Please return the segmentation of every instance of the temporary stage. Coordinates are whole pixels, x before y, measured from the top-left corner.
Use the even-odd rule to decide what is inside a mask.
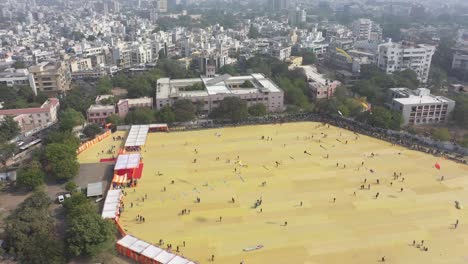
[[[123,255],[130,258],[135,261],[139,263],[148,264],[195,264],[195,263],[180,256],[138,239],[130,235],[126,235],[117,242],[117,250]]]

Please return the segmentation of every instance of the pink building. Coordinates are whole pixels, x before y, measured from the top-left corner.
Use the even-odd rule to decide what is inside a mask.
[[[333,97],[335,93],[336,89],[341,83],[338,81],[332,81],[328,82],[328,81],[323,84],[318,82],[308,82],[309,88],[312,92],[313,98],[314,100],[325,99],[329,99]]]
[[[57,122],[57,114],[60,104],[58,98],[50,98],[39,107],[35,108],[12,109],[0,110],[0,120],[2,120],[4,116],[13,116],[15,121],[17,121],[21,129],[21,133],[36,132],[45,128]]]
[[[87,111],[87,122],[90,123],[94,123],[102,125],[105,125],[107,121],[107,117],[108,117],[116,113],[115,110],[115,106],[111,105],[96,105],[96,104],[90,106]]]
[[[117,102],[118,115],[122,118],[126,117],[126,116],[130,110],[138,108],[152,108],[153,106],[153,99],[148,97],[144,97],[140,98],[130,99],[125,99],[119,100],[118,104]]]

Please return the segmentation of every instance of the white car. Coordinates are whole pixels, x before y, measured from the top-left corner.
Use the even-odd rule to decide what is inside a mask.
[[[70,193],[66,193],[68,194],[60,195],[58,196],[57,199],[59,203],[63,203],[65,199],[67,199],[71,197],[71,194]]]

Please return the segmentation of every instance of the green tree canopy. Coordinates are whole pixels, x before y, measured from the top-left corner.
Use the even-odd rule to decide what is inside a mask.
[[[248,108],[248,113],[252,116],[265,116],[267,113],[267,109],[265,105],[261,103],[258,103],[253,105],[249,107]]]
[[[175,114],[171,107],[167,106],[165,106],[155,113],[156,121],[157,122],[162,123],[166,123],[170,124],[174,122],[175,122],[176,118],[175,119]]]
[[[10,116],[5,116],[0,124],[0,142],[4,142],[10,140],[14,138],[19,134],[20,130],[20,128],[17,122]]]
[[[97,124],[88,124],[83,130],[83,134],[87,136],[86,137],[90,138],[94,138],[95,136],[100,134],[102,132],[102,128]]]
[[[18,69],[22,69],[26,68],[26,66],[24,62],[22,61],[15,61],[12,66],[14,67],[12,68]]]
[[[360,120],[366,122],[371,125],[382,128],[387,129],[399,130],[401,126],[403,120],[401,114],[397,112],[388,110],[384,107],[378,106],[374,106],[371,112],[365,112],[357,118]]]
[[[229,119],[234,122],[238,122],[246,119],[248,116],[247,103],[237,97],[225,97],[220,103],[218,107],[213,110],[210,117],[217,119]]]
[[[147,108],[138,108],[129,112],[127,115],[125,119],[126,124],[149,124],[154,123],[155,119],[154,114],[152,110]]]
[[[66,231],[66,247],[68,255],[72,257],[81,256],[94,256],[103,250],[112,247],[113,240],[115,231],[115,227],[111,221],[102,219],[102,217],[97,213],[97,209],[82,193],[74,193],[70,199],[65,200],[64,205],[66,212],[66,220],[67,224]]]
[[[196,116],[196,108],[194,104],[189,100],[185,99],[181,99],[183,100],[179,100],[175,101],[172,108],[175,115],[175,120],[178,122],[185,122],[194,120]]]
[[[16,183],[19,187],[24,188],[28,190],[33,190],[42,185],[44,182],[45,175],[42,169],[41,165],[37,160],[33,160],[33,161],[27,164],[22,166],[18,171],[17,175],[17,179]]]
[[[19,263],[27,263],[40,264],[44,263],[59,264],[64,263],[61,244],[55,236],[53,219],[50,215],[48,209],[51,201],[45,192],[36,192],[24,200],[6,220],[6,226],[4,236],[8,251],[16,256]]]
[[[249,29],[248,36],[248,37],[252,39],[256,39],[260,37],[260,34],[257,28],[252,25],[251,25]]]
[[[453,119],[455,122],[455,124],[461,127],[468,128],[468,97],[464,96],[459,96],[455,98],[456,104],[452,115]]]
[[[104,94],[110,94],[112,90],[112,84],[111,80],[107,77],[102,77],[99,81],[98,86],[97,84],[96,90],[97,94],[101,95]]]
[[[451,137],[450,133],[448,129],[449,128],[436,128],[432,133],[432,137],[437,140],[442,141],[449,141]]]
[[[107,121],[108,123],[112,123],[114,126],[118,126],[123,124],[124,122],[125,121],[116,114],[111,114],[113,115],[108,116]]]
[[[44,166],[47,172],[57,180],[67,180],[71,179],[76,176],[78,172],[79,166],[77,159],[76,149],[64,144],[53,143],[46,146],[45,151],[45,162]]]
[[[59,125],[61,130],[66,131],[72,131],[72,129],[76,126],[83,125],[85,121],[85,120],[83,116],[84,115],[72,108],[67,108],[66,110],[61,113],[59,120]]]
[[[77,149],[79,147],[80,143],[80,142],[79,138],[75,136],[76,135],[69,131],[51,131],[47,136],[45,143],[48,144],[57,143],[64,144],[68,146],[73,149]]]

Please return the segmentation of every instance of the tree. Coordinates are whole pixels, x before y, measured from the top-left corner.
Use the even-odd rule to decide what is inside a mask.
[[[4,143],[0,142],[0,162],[4,165],[6,165],[7,160],[8,160],[13,157],[13,156],[17,149],[17,145],[13,143],[13,144]]]
[[[84,115],[72,108],[67,108],[61,115],[59,121],[59,125],[61,130],[66,131],[72,131],[72,129],[76,126],[83,125],[85,121],[85,120],[83,116]]]
[[[78,185],[73,181],[68,181],[65,186],[65,188],[68,192],[73,193],[75,193],[77,191]]]
[[[51,131],[47,136],[46,140],[45,141],[46,144],[58,143],[66,145],[73,149],[77,149],[78,148],[80,144],[80,140],[79,138],[75,136],[75,134],[70,131]]]
[[[260,37],[260,36],[259,32],[257,28],[252,25],[254,24],[252,24],[249,29],[248,36],[248,37],[252,39],[256,39]]]
[[[36,160],[33,160],[32,162],[21,167],[18,171],[16,184],[20,187],[30,190],[33,190],[40,186],[44,183],[45,173],[43,172],[41,164]]]
[[[15,255],[19,263],[29,263],[36,264],[49,263],[54,264],[65,263],[62,254],[62,247],[58,240],[54,234],[54,223],[53,219],[50,215],[48,209],[51,201],[47,194],[42,192],[36,192],[24,200],[6,220],[6,224],[4,236],[8,252]]]
[[[176,121],[175,115],[171,107],[167,106],[165,106],[158,111],[157,111],[155,115],[156,119],[156,122],[163,123],[168,123],[170,124]]]
[[[433,92],[439,92],[447,83],[448,77],[446,72],[442,69],[436,66],[432,66],[430,69],[428,84],[428,86],[431,90]]]
[[[0,124],[0,142],[4,142],[12,139],[18,135],[20,131],[20,129],[18,123],[10,116],[5,116],[3,119]]]
[[[181,99],[183,100],[179,100],[175,101],[172,108],[175,116],[175,120],[178,122],[186,122],[194,120],[196,116],[196,108],[194,104],[189,100],[185,99]]]
[[[432,137],[437,140],[442,141],[446,141],[450,140],[451,136],[449,131],[448,128],[436,128],[432,133]]]
[[[94,256],[103,250],[112,246],[113,239],[115,231],[115,227],[111,221],[102,219],[102,217],[97,213],[97,209],[82,193],[74,193],[70,199],[65,200],[64,205],[66,212],[66,221],[67,225],[65,238],[67,251],[68,255],[72,257],[81,256]]]
[[[219,73],[222,74],[228,74],[232,76],[234,76],[239,75],[238,70],[233,65],[227,64],[225,65],[219,69]]]
[[[267,110],[265,105],[261,103],[258,103],[253,105],[248,108],[248,113],[253,116],[263,116],[267,114]]]
[[[312,64],[314,64],[316,61],[316,57],[314,52],[312,51],[308,51],[304,50],[302,53],[303,60],[303,64],[307,65]]]
[[[229,119],[234,122],[238,122],[243,120],[247,118],[248,116],[247,103],[237,97],[226,97],[220,102],[219,106],[212,111],[211,116],[216,119]]]
[[[108,123],[112,123],[112,125],[117,126],[122,125],[124,122],[121,117],[116,114],[111,114],[113,115],[108,116],[107,121]]]
[[[26,66],[24,62],[22,61],[15,61],[12,66],[13,68],[18,69],[22,69],[26,68]]]
[[[44,166],[47,172],[57,180],[68,180],[76,176],[79,168],[79,163],[77,162],[77,158],[76,149],[66,145],[57,143],[53,143],[46,146],[45,151],[45,162]]]
[[[149,124],[154,123],[155,119],[154,114],[152,110],[147,108],[138,108],[129,112],[127,115],[125,119],[126,124]]]
[[[454,121],[455,121],[456,125],[466,128],[468,128],[468,97],[464,96],[459,96],[455,98],[455,100],[456,104],[452,115]]]
[[[101,95],[103,94],[107,94],[111,93],[112,88],[112,84],[110,79],[107,77],[102,77],[99,81],[98,86],[97,84],[96,90],[97,94]]]
[[[90,138],[94,138],[94,137],[102,132],[102,128],[99,125],[95,124],[89,124],[84,128],[83,133],[86,137]]]
[[[373,126],[382,128],[387,129],[399,130],[402,122],[402,118],[400,114],[389,110],[384,107],[378,106],[374,106],[371,113],[366,111],[359,116],[358,117],[359,120],[364,121]]]

